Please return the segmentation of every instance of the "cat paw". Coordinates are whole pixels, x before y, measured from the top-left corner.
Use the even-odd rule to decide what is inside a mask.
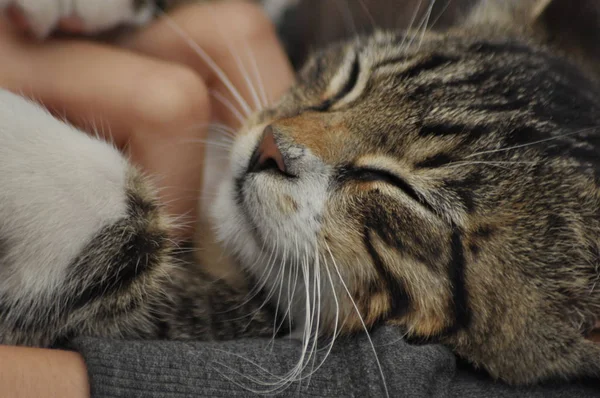
[[[100,139],[88,135],[54,117],[36,103],[4,90],[0,90],[0,208],[0,344],[47,346],[66,335],[125,336],[136,331],[150,330],[150,299],[162,295],[162,281],[172,268],[171,253],[176,247],[172,240],[174,227],[160,205],[150,180],[141,175],[116,148]]]
[[[149,0],[0,0],[0,8],[7,9],[12,20],[22,29],[30,32],[39,38],[44,38],[56,30],[60,30],[75,33],[93,34],[122,25],[138,25],[148,22],[152,17],[155,11],[155,1]]]

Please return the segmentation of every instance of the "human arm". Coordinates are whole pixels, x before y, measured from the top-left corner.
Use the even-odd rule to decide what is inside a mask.
[[[157,183],[163,188],[162,197],[172,215],[185,216],[192,226],[202,175],[203,143],[207,125],[214,114],[222,122],[236,128],[238,122],[223,104],[212,100],[208,90],[222,91],[224,97],[234,101],[214,74],[199,62],[185,41],[162,20],[127,38],[124,48],[77,40],[53,40],[42,44],[23,39],[4,19],[0,25],[0,57],[5,61],[0,71],[0,86],[36,99],[60,116],[88,131],[96,127],[98,133],[114,140],[119,147],[130,152],[133,161],[157,178]],[[270,26],[253,5],[230,1],[227,5],[211,7],[191,6],[171,16],[171,21],[184,30],[201,46],[209,47],[226,37],[214,38],[192,30],[196,24],[204,20],[225,20],[229,22],[234,18],[249,18],[245,27],[240,22],[227,36],[234,46],[248,46],[256,56],[258,68],[273,78],[262,80],[273,99],[288,86],[292,78],[291,70]],[[56,388],[56,396],[68,396],[75,392],[67,385],[56,383],[48,384],[59,373],[67,380],[84,381],[86,377],[82,356],[72,352],[52,351],[0,346],[0,377],[4,388],[0,388],[0,396],[17,391],[23,396],[41,396],[35,392],[53,393]],[[236,63],[229,60],[229,52],[214,54],[214,58],[244,97],[250,101],[250,94]],[[147,40],[155,40],[158,33],[163,45],[147,44]],[[182,239],[189,239],[190,228],[182,232]],[[86,394],[84,389],[77,389],[78,393]],[[170,47],[162,53],[162,45]]]
[[[31,97],[84,130],[99,133],[130,153],[132,160],[153,176],[162,189],[161,198],[173,215],[182,217],[192,227],[201,183],[203,157],[203,142],[209,121],[216,120],[233,128],[238,128],[240,123],[227,104],[232,104],[241,111],[241,106],[229,87],[234,88],[251,109],[256,108],[246,76],[252,70],[249,82],[257,91],[261,84],[267,96],[274,101],[293,81],[293,74],[270,23],[259,7],[244,1],[229,1],[224,3],[192,5],[178,9],[168,17],[160,18],[146,28],[120,38],[121,46],[111,46],[85,40],[52,40],[42,43],[25,39],[22,34],[4,19],[0,20],[0,57],[5,60],[0,71],[0,87]],[[198,48],[204,49],[232,84],[225,83],[196,52]],[[190,227],[181,232],[184,238],[193,233]],[[243,58],[241,66],[231,50]],[[226,22],[228,27],[226,32],[218,27]]]
[[[85,363],[82,356],[75,352],[7,346],[0,346],[0,397],[21,398],[40,397],[57,398],[61,397],[78,398],[90,397],[88,378]]]

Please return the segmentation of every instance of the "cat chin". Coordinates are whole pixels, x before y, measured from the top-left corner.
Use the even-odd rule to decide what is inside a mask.
[[[306,333],[305,327],[314,328],[316,323],[311,314],[307,314],[306,308],[312,306],[311,302],[306,302],[308,284],[312,296],[312,275],[305,280],[303,275],[319,272],[314,260],[317,255],[317,243],[323,215],[327,206],[328,188],[332,170],[306,148],[301,148],[300,164],[295,165],[302,171],[292,182],[269,172],[247,174],[248,165],[266,125],[259,125],[239,133],[231,150],[229,169],[222,178],[217,190],[217,195],[210,207],[211,222],[215,227],[217,239],[228,252],[233,254],[239,264],[254,276],[255,280],[268,296],[273,291],[271,302],[280,309],[280,316],[289,310],[295,326],[293,337],[302,338]],[[335,309],[334,299],[327,299],[323,307]],[[286,301],[291,295],[293,303]],[[319,275],[324,282],[326,275]],[[296,268],[300,271],[296,277]]]
[[[336,326],[341,327],[342,320],[354,311],[348,302],[337,302],[333,295],[328,277],[324,271],[328,264],[315,262],[316,251],[298,251],[292,247],[293,243],[287,242],[288,249],[283,250],[273,242],[269,245],[257,239],[256,227],[250,225],[235,199],[235,183],[231,175],[219,185],[218,194],[211,208],[212,223],[215,227],[217,239],[228,253],[233,254],[239,267],[243,268],[254,277],[254,281],[270,299],[273,307],[278,309],[280,320],[290,317],[294,326],[288,337],[293,339],[302,340],[324,331],[333,332]],[[321,284],[320,301],[316,306],[312,303],[318,293],[313,292],[315,272],[319,272],[319,279]],[[311,232],[310,236],[316,239],[317,233]],[[316,315],[311,314],[313,310],[318,311]],[[316,330],[318,322],[321,330]],[[317,243],[311,242],[311,247]],[[301,262],[305,266],[298,266]],[[296,276],[297,267],[299,271]]]

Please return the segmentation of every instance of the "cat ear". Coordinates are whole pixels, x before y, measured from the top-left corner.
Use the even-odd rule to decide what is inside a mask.
[[[546,42],[558,48],[567,54],[576,57],[590,64],[600,75],[600,17],[600,0],[580,0],[576,1],[568,0],[536,0],[531,16],[534,29],[540,33]]]

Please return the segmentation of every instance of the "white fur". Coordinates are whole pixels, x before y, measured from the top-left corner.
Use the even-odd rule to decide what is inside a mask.
[[[295,157],[293,168],[297,178],[288,181],[268,173],[259,173],[246,176],[243,191],[244,202],[243,209],[236,200],[235,180],[245,175],[253,150],[265,126],[258,126],[247,132],[241,134],[237,137],[231,152],[230,170],[220,185],[217,196],[212,208],[212,216],[217,229],[217,236],[225,245],[227,249],[235,253],[245,267],[262,281],[266,280],[267,291],[275,290],[281,308],[287,308],[288,289],[294,290],[295,294],[292,315],[301,325],[303,320],[305,304],[303,296],[305,289],[302,275],[296,281],[296,285],[287,283],[290,273],[294,273],[295,267],[315,264],[317,241],[321,227],[321,221],[328,199],[328,186],[332,173],[332,169],[306,149],[287,148],[288,154],[294,151],[301,151],[291,155]],[[297,205],[297,211],[284,211],[281,205],[284,194],[294,199]],[[262,242],[255,238],[260,237]]]
[[[85,33],[94,33],[123,24],[140,24],[149,21],[153,15],[154,7],[151,2],[137,10],[134,6],[134,0],[0,0],[0,9],[13,5],[21,9],[31,26],[32,31],[42,39],[53,31],[61,19],[75,15],[83,20]]]
[[[0,90],[0,199],[0,292],[12,298],[42,297],[60,287],[67,267],[96,233],[126,214],[127,207],[125,189],[129,165],[115,148],[97,139],[93,138],[58,120],[34,103],[7,91]]]

